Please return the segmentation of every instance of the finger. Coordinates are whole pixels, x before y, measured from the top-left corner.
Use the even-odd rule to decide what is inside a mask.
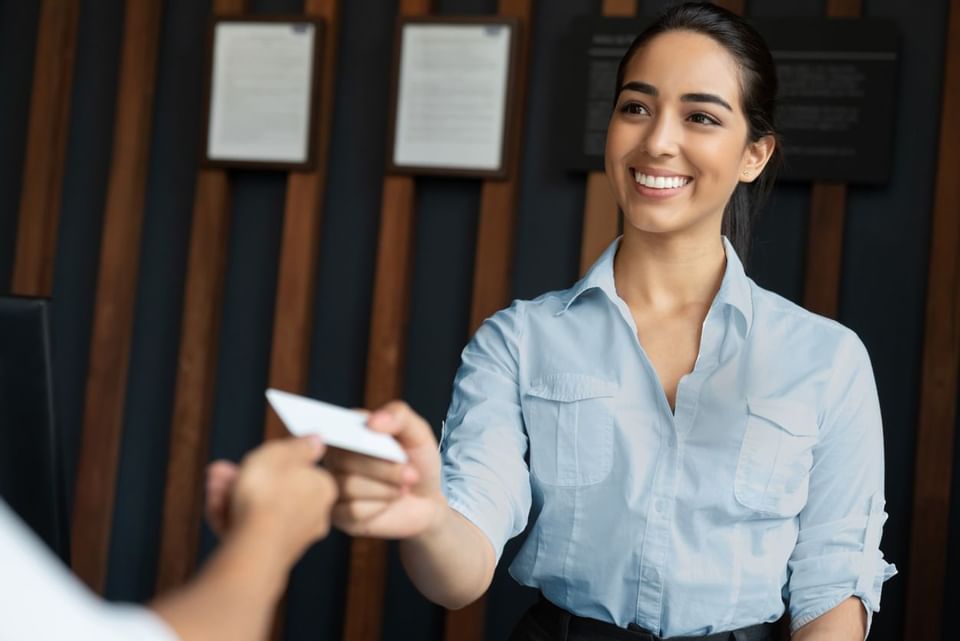
[[[367,477],[350,474],[337,474],[336,479],[340,494],[340,501],[375,500],[391,501],[403,495],[400,487],[392,484],[383,483]]]
[[[384,483],[400,486],[415,483],[419,476],[414,468],[408,465],[386,461],[385,460],[331,447],[326,455],[325,464],[328,469],[336,473],[344,475],[360,475]]]
[[[371,429],[393,435],[404,448],[412,448],[427,445],[436,446],[436,439],[432,429],[426,421],[409,407],[404,401],[392,401],[371,414],[367,424]]]
[[[341,502],[334,505],[331,515],[335,524],[342,529],[345,527],[355,527],[378,516],[390,506],[389,502],[373,500],[369,501],[357,501]]]
[[[207,499],[204,510],[207,521],[212,529],[219,537],[226,528],[228,523],[228,513],[229,501],[227,500],[228,494],[225,490],[213,490],[207,492]]]
[[[232,482],[236,477],[238,473],[238,466],[231,462],[223,460],[218,460],[207,466],[207,484],[210,485],[212,483],[219,484]]]
[[[328,510],[338,500],[340,493],[338,484],[330,473],[322,469],[317,469],[316,472],[319,476],[319,494],[322,502]]]
[[[321,438],[317,434],[304,437],[276,439],[261,446],[262,451],[268,455],[283,459],[290,463],[315,463],[322,457],[326,448]]]
[[[239,474],[237,467],[230,463],[222,462],[217,462],[208,467],[205,490],[208,497],[215,496],[218,498],[224,498],[229,496],[235,484]]]

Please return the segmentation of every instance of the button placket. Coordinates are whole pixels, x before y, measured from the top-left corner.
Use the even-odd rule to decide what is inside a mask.
[[[656,623],[652,629],[659,634],[662,629],[662,615],[665,567],[669,557],[672,514],[672,506],[674,501],[679,467],[679,451],[673,415],[664,417],[665,435],[661,462],[657,467],[653,484],[651,488],[652,496],[648,511],[648,525],[646,529],[641,564],[641,583],[638,593],[638,603],[637,610],[642,618],[640,622],[648,621]]]

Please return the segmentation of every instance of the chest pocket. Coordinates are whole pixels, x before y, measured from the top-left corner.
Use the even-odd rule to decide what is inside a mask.
[[[615,395],[616,384],[596,377],[570,373],[555,373],[533,381],[523,398],[523,414],[530,442],[530,464],[533,475],[544,484],[559,486],[574,486],[594,484],[603,480],[609,475],[612,465],[613,433],[613,415],[607,399]]]
[[[746,428],[740,450],[735,479],[735,496],[739,503],[755,511],[782,516],[796,515],[807,502],[809,473],[813,463],[813,448],[817,441],[818,427],[814,413],[806,406],[795,401],[783,400],[748,399],[748,414]]]

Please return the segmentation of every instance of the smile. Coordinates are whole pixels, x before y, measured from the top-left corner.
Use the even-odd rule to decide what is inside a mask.
[[[692,181],[692,178],[680,175],[671,175],[667,176],[661,175],[648,175],[638,171],[630,169],[636,183],[650,189],[665,190],[679,189]]]

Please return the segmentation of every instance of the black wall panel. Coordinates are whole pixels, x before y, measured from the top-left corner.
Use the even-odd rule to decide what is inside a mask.
[[[5,0],[0,3],[0,80],[4,89],[0,92],[0,291],[9,292],[15,249],[15,244],[25,149],[29,107],[33,81],[33,70],[39,14],[39,3]]]
[[[64,467],[68,486],[72,487],[79,450],[99,256],[104,208],[112,148],[117,79],[124,7],[122,0],[81,3],[62,200],[54,274],[51,326],[54,359],[55,413],[64,441],[65,458]]]
[[[147,185],[126,403],[106,593],[109,598],[146,600],[153,594],[156,578],[156,560],[159,553],[161,518],[181,325],[182,306],[202,120],[203,73],[210,1],[169,0],[164,4]]]

